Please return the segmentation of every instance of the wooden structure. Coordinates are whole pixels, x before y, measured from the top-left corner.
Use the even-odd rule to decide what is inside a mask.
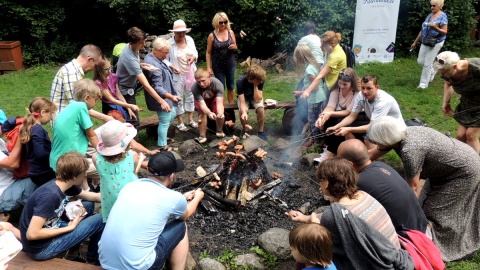
[[[42,270],[46,269],[69,270],[101,270],[101,267],[84,263],[77,262],[71,261],[65,259],[55,258],[50,260],[44,261],[36,261],[32,259],[23,251],[18,254],[18,255],[8,262],[8,270]]]

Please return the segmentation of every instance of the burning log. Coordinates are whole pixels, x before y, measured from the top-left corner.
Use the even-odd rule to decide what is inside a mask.
[[[222,197],[221,195],[216,192],[212,190],[207,189],[203,189],[204,193],[205,194],[214,199],[214,200],[234,209],[236,209],[241,205],[239,201],[226,198]]]

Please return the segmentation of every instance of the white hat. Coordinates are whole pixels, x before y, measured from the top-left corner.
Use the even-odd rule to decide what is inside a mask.
[[[191,30],[191,28],[186,28],[186,25],[184,21],[182,20],[178,20],[174,22],[173,29],[168,31],[173,32],[184,32],[189,33]]]
[[[137,130],[129,123],[123,123],[117,120],[112,120],[99,127],[98,135],[99,142],[97,146],[97,152],[104,156],[111,156],[119,154],[124,152],[130,142],[137,134]]]

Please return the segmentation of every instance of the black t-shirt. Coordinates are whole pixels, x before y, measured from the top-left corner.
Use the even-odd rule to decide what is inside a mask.
[[[249,101],[253,100],[254,94],[254,86],[253,84],[248,82],[246,75],[241,75],[238,79],[236,84],[237,90],[237,95],[244,95],[245,101]],[[264,83],[266,82],[262,82],[262,83],[258,85],[258,90],[263,91]]]
[[[404,179],[391,167],[383,162],[375,161],[360,172],[358,184],[359,188],[369,194],[382,204],[389,215],[397,231],[401,231],[402,226],[408,229],[412,229],[424,232],[426,231],[427,219],[414,192]]]
[[[38,253],[48,246],[54,238],[35,240],[27,240],[26,233],[31,220],[33,216],[39,216],[47,219],[47,220],[43,227],[46,228],[58,228],[58,222],[64,212],[64,208],[71,196],[74,196],[80,194],[82,190],[79,186],[73,186],[64,193],[61,190],[56,184],[55,180],[51,180],[34,191],[25,205],[20,218],[20,228],[23,247],[26,252],[30,254],[34,254]]]

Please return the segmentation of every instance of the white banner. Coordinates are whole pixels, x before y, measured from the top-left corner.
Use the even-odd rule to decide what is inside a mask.
[[[352,48],[356,56],[356,61],[360,63],[371,61],[388,62],[392,62],[394,58],[394,53],[397,23],[400,0],[357,0],[354,36]]]

